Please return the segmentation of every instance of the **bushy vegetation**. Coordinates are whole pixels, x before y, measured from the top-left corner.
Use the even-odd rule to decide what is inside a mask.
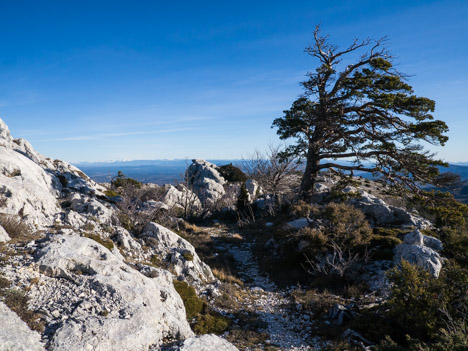
[[[359,318],[353,322],[352,327],[358,330],[367,338],[380,345],[376,349],[380,351],[417,350],[466,350],[468,343],[468,270],[450,263],[444,267],[439,278],[435,278],[425,271],[402,260],[400,268],[393,269],[389,274],[389,278],[392,284],[390,299],[383,305],[363,312]]]
[[[244,182],[247,180],[247,176],[245,174],[241,169],[237,167],[232,165],[232,163],[229,164],[217,167],[218,172],[219,172],[224,179],[229,182]]]
[[[185,282],[176,280],[173,282],[176,290],[182,298],[186,311],[187,318],[193,330],[197,334],[206,334],[210,333],[221,334],[226,331],[230,324],[230,319],[209,308],[205,301],[197,296],[194,288],[190,286]]]
[[[132,178],[130,178],[126,176],[120,171],[119,171],[116,177],[115,176],[111,182],[112,187],[119,188],[132,186],[137,188],[141,188],[142,184],[142,183]]]
[[[31,230],[29,227],[19,216],[3,214],[0,214],[0,224],[5,230],[11,238],[20,241],[26,239],[31,238],[32,234]]]

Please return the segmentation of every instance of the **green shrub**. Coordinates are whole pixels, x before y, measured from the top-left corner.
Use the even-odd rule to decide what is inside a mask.
[[[230,319],[224,316],[219,313],[212,311],[210,313],[199,315],[197,322],[193,327],[194,332],[199,335],[203,334],[207,334],[211,333],[220,334],[227,330],[231,323]]]
[[[291,206],[291,212],[294,216],[298,218],[305,217],[309,217],[312,211],[313,207],[311,204],[306,203],[306,202],[301,200]]]
[[[120,195],[118,192],[111,190],[108,190],[104,191],[104,194],[108,197],[113,198],[111,197],[116,197]]]
[[[186,282],[174,280],[173,282],[176,290],[182,298],[186,311],[187,319],[188,319],[193,330],[197,334],[207,334],[211,333],[220,334],[227,330],[230,324],[230,319],[222,315],[215,311],[209,309],[206,303],[196,295],[194,288],[188,285]]]
[[[142,183],[132,178],[129,178],[124,175],[121,171],[118,171],[118,174],[111,181],[111,185],[116,188],[118,188],[123,187],[121,188],[130,187],[134,187],[138,189],[142,188]]]
[[[329,240],[332,240],[346,249],[351,249],[356,246],[368,243],[372,236],[372,231],[367,220],[363,212],[353,206],[342,203],[330,203],[325,206],[317,209],[314,215],[316,219],[322,219],[324,228],[323,231]]]
[[[183,255],[183,256],[185,259],[185,260],[189,261],[193,261],[194,257],[192,253],[188,252],[184,252]]]
[[[434,221],[437,227],[441,228],[444,227],[463,227],[467,224],[466,219],[468,216],[468,205],[456,201],[452,194],[447,192],[434,191],[430,192],[426,192],[420,197],[416,197],[412,200],[420,210]]]
[[[155,254],[151,256],[150,261],[151,265],[152,265],[157,268],[161,267],[162,266],[162,262],[160,256],[156,254]]]
[[[203,311],[205,305],[204,301],[199,298],[196,294],[195,289],[187,284],[187,282],[174,280],[173,283],[176,290],[182,298],[186,311],[187,319],[190,321]]]
[[[217,167],[218,172],[219,172],[224,179],[229,182],[245,182],[247,179],[247,177],[243,171],[237,167],[233,166],[232,163],[229,164]]]
[[[388,277],[392,284],[391,297],[388,303],[389,309],[388,315],[396,320],[401,327],[412,337],[426,341],[434,340],[449,323],[459,323],[466,328],[468,308],[468,271],[450,263],[443,269],[439,278],[435,279],[427,272],[402,260],[401,268],[392,270]]]

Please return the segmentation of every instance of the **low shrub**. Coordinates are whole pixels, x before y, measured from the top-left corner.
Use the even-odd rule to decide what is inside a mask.
[[[196,295],[195,289],[187,284],[186,282],[174,280],[174,287],[181,297],[185,307],[187,318],[193,330],[197,334],[207,334],[211,333],[220,334],[227,330],[230,324],[230,319],[215,311],[211,310],[205,302]]]
[[[186,311],[187,319],[190,321],[198,315],[204,310],[205,306],[204,301],[197,296],[194,288],[184,281],[180,281],[174,280],[173,283],[176,290],[181,297],[185,307]]]
[[[105,191],[104,192],[104,193],[106,196],[111,198],[116,197],[120,195],[118,192],[111,190],[107,190]]]
[[[229,182],[245,182],[247,179],[247,177],[243,171],[237,167],[233,166],[232,163],[229,164],[217,167],[218,172],[219,172],[224,179]]]
[[[0,224],[5,230],[7,232],[11,239],[19,239],[17,240],[27,239],[31,237],[32,233],[28,225],[24,222],[22,220],[19,216],[12,215],[0,214]]]

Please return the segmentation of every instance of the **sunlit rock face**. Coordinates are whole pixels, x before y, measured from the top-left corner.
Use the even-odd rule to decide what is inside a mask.
[[[225,194],[225,190],[223,186],[226,182],[224,178],[220,175],[215,164],[202,160],[193,160],[191,165],[188,168],[186,172],[186,178],[190,189],[197,194],[202,204],[207,204],[209,205],[214,203],[218,200]]]

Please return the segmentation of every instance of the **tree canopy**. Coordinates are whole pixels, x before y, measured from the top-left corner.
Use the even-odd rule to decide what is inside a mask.
[[[403,189],[410,189],[418,192],[421,184],[433,184],[438,185],[453,181],[451,177],[440,177],[438,166],[447,166],[444,162],[438,160],[419,143],[423,141],[435,145],[443,145],[449,139],[445,134],[449,129],[443,121],[434,119],[435,102],[429,98],[416,96],[406,77],[393,67],[393,58],[387,50],[386,39],[355,41],[343,51],[329,41],[328,36],[323,36],[318,25],[315,30],[313,44],[304,51],[319,62],[315,71],[307,74],[308,79],[301,83],[305,91],[280,118],[275,119],[272,126],[278,128],[277,132],[281,139],[293,138],[295,142],[285,150],[285,156],[296,155],[304,159],[306,165],[300,189],[301,195],[306,198],[312,193],[319,171],[330,168],[340,174],[356,171],[363,171],[383,176],[390,182]]]

